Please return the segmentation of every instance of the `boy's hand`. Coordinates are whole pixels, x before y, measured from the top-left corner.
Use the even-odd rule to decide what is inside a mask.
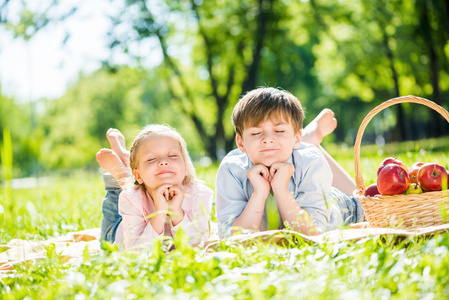
[[[294,165],[290,163],[286,162],[273,163],[270,169],[270,179],[271,177],[270,183],[274,193],[278,190],[284,189],[288,189],[287,185],[289,180],[293,175],[295,171]]]
[[[256,164],[258,165],[254,165],[249,169],[246,172],[248,178],[252,184],[254,188],[254,193],[257,193],[265,196],[265,199],[267,197],[270,191],[271,188],[269,180],[271,179],[269,171],[267,167],[261,164]]]

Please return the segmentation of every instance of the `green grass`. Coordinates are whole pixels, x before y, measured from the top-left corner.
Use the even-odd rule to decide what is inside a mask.
[[[110,248],[92,257],[86,252],[84,259],[77,264],[67,264],[49,246],[46,259],[18,266],[16,273],[9,277],[0,278],[0,299],[21,299],[28,296],[32,299],[90,299],[137,299],[144,298],[179,299],[271,299],[444,299],[449,297],[449,234],[441,234],[431,238],[415,238],[400,241],[391,237],[387,238],[372,237],[355,242],[340,242],[320,245],[301,240],[297,241],[291,239],[289,244],[283,247],[255,241],[253,245],[246,247],[223,242],[208,254],[175,241],[177,249],[169,252],[160,244],[155,245],[151,254],[122,253]],[[75,173],[69,176],[52,178],[50,185],[41,188],[9,190],[1,194],[0,203],[4,204],[4,213],[0,213],[0,244],[6,244],[10,239],[43,240],[72,231],[98,227],[101,219],[101,203],[104,191],[100,174]],[[427,141],[425,152],[412,145],[400,144],[390,153],[410,165],[415,160],[438,162],[448,168],[449,162],[446,147],[440,149],[432,148]],[[366,182],[375,179],[377,166],[387,155],[380,155],[375,147],[367,146],[362,149],[362,171]],[[353,175],[352,150],[335,146],[326,148]],[[214,188],[216,166],[197,170],[199,177]]]

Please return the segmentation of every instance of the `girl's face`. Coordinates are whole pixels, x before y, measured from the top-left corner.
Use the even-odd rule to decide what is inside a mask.
[[[186,175],[186,167],[180,146],[177,140],[171,137],[157,134],[153,134],[143,139],[140,145],[136,156],[138,164],[137,167],[133,172],[136,179],[140,184],[144,183],[148,192],[152,191],[163,184],[177,185],[181,185]]]

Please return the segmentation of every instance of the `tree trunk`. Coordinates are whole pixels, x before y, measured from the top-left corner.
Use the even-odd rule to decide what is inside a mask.
[[[249,91],[255,89],[256,85],[258,74],[261,58],[261,52],[263,48],[266,35],[266,31],[267,25],[269,21],[269,15],[272,8],[274,0],[259,0],[258,12],[258,17],[257,22],[258,24],[257,31],[255,34],[256,39],[253,52],[253,57],[251,65],[247,69],[247,74],[245,79],[242,85],[242,94]]]
[[[399,77],[396,69],[394,63],[394,56],[392,51],[389,45],[389,38],[382,23],[380,26],[382,28],[383,40],[384,47],[390,64],[390,68],[392,73],[392,77],[394,85],[394,97],[400,97]],[[405,128],[409,128],[405,122],[405,117],[404,110],[402,104],[398,104],[400,105],[396,105],[396,126],[393,133],[394,140],[401,141],[405,139],[410,138],[410,132]]]
[[[427,1],[423,1],[422,5],[420,22],[420,26],[422,30],[423,37],[426,44],[429,55],[430,63],[429,65],[430,69],[431,79],[433,90],[433,101],[439,105],[442,105],[442,100],[439,85],[439,64],[437,54],[435,49],[435,45],[434,40],[432,36],[432,29],[429,22],[430,22],[428,15],[429,13],[429,7]],[[437,111],[432,110],[430,120],[430,134],[437,137],[443,135],[443,129],[447,124],[443,123],[443,119]]]

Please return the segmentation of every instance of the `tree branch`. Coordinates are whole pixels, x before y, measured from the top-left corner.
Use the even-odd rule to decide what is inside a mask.
[[[254,89],[256,86],[257,73],[260,65],[261,55],[261,51],[262,51],[266,34],[266,30],[268,22],[269,13],[272,9],[274,0],[259,0],[259,5],[258,10],[259,10],[257,22],[258,26],[255,35],[256,39],[253,54],[253,59],[251,64],[247,68],[246,77],[242,85],[242,93]]]

